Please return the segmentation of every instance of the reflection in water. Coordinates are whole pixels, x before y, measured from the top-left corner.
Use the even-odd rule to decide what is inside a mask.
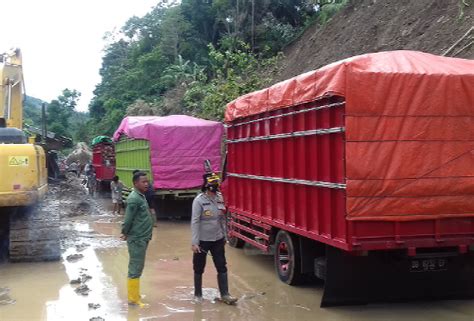
[[[74,224],[73,229],[78,232],[93,232],[93,231],[88,223],[84,222],[74,222]]]
[[[5,286],[10,289],[9,293],[9,297],[16,300],[15,304],[4,305],[0,305],[0,321],[24,321],[43,321],[47,320],[45,302],[58,299],[58,291],[63,285],[69,281],[64,271],[64,266],[59,262],[47,262],[45,263],[18,263],[12,264],[8,263],[0,265],[0,288]]]
[[[71,280],[81,279],[81,284],[85,284],[90,290],[87,295],[82,295],[74,291],[79,285],[75,285],[67,284],[61,287],[58,300],[51,301],[47,302],[47,321],[68,320],[88,320],[91,318],[99,316],[107,320],[126,320],[125,316],[121,315],[119,308],[123,302],[118,298],[117,288],[113,283],[110,277],[103,272],[102,264],[99,260],[94,249],[90,247],[81,251],[84,256],[81,260],[71,262],[64,260],[65,269],[70,281]],[[70,248],[63,254],[63,258],[76,252],[76,248]],[[89,307],[90,303],[92,305],[101,305],[96,309]],[[74,314],[71,314],[71,307],[74,307]]]

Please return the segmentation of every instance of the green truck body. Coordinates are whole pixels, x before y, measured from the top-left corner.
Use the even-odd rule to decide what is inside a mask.
[[[147,173],[150,183],[152,182],[149,141],[141,139],[128,139],[123,137],[115,144],[116,158],[116,174],[128,189],[133,188],[132,178],[134,170],[139,170]]]
[[[151,167],[150,152],[150,144],[148,140],[140,139],[130,139],[124,136],[115,144],[116,158],[116,174],[125,186],[123,193],[124,202],[133,187],[132,179],[134,170],[139,170],[146,173],[152,186],[153,178]],[[171,217],[175,216],[184,217],[189,217],[191,214],[191,200],[201,191],[197,189],[167,190],[161,189],[154,189],[154,208],[157,213],[157,217]]]

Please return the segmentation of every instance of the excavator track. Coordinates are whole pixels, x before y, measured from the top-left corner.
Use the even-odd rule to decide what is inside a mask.
[[[55,205],[47,201],[31,206],[14,208],[10,213],[9,250],[9,262],[23,262],[54,261],[60,259],[60,227],[59,212]]]

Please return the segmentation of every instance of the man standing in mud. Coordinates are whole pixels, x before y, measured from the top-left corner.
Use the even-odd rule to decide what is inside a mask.
[[[129,255],[128,276],[128,299],[129,303],[142,307],[144,305],[141,301],[140,292],[140,279],[144,266],[147,247],[152,236],[153,222],[148,210],[148,205],[144,194],[147,191],[149,183],[146,174],[142,172],[136,172],[133,176],[134,189],[127,198],[127,204],[124,221],[122,225],[121,239],[127,241]]]

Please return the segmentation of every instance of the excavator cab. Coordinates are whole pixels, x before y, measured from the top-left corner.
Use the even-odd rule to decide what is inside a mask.
[[[1,128],[0,126],[0,144],[26,144],[27,140],[26,136],[24,132],[18,129],[14,128]]]

